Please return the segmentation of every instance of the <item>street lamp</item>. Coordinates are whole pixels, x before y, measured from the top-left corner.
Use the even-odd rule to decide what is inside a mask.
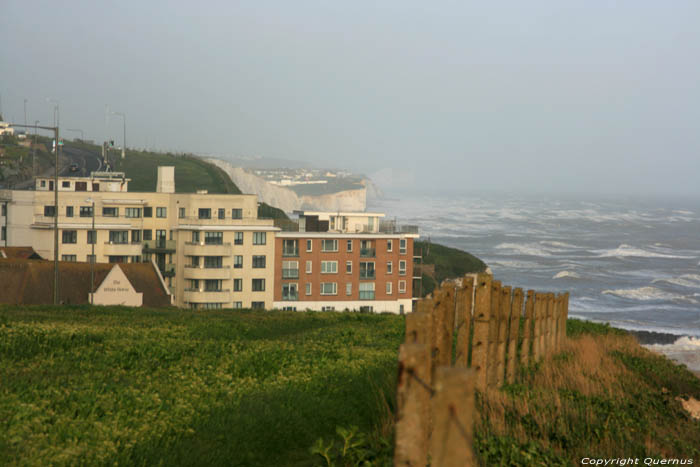
[[[39,124],[39,120],[35,120],[34,125],[34,143],[32,146],[32,172],[33,178],[36,174],[35,161],[36,156],[37,134],[37,125]]]
[[[122,155],[122,159],[126,158],[125,157],[126,139],[126,125],[125,120],[126,122],[125,114],[121,112],[111,112],[112,115],[114,115],[122,117],[123,121],[123,136]]]
[[[91,203],[92,224],[92,228],[91,230],[92,234],[91,243],[92,247],[91,260],[91,277],[90,300],[90,304],[94,306],[94,271],[96,259],[95,254],[95,245],[97,238],[95,227],[95,200],[92,198],[88,198],[84,201]]]

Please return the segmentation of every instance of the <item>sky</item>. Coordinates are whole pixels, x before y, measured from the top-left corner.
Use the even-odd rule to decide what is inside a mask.
[[[374,176],[386,186],[421,191],[475,191],[681,195],[700,197],[700,1],[647,1],[435,1],[247,1],[203,2],[122,0],[118,2],[3,0],[0,14],[0,92],[5,120],[23,123],[26,98],[28,123],[53,124],[53,100],[59,103],[61,128],[66,138],[80,135],[66,129],[81,129],[89,140],[122,139],[122,120],[116,116],[105,119],[105,108],[126,114],[127,146],[222,156],[256,156],[303,160],[320,167],[343,168]]]

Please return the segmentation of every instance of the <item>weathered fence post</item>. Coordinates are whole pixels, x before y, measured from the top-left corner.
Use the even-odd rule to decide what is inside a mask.
[[[405,320],[406,328],[405,343],[417,343],[429,346],[431,342],[432,317],[428,313],[420,311],[422,312],[414,312],[406,314]]]
[[[498,366],[497,362],[500,313],[501,282],[494,280],[491,284],[491,301],[489,327],[489,339],[487,363],[488,381],[488,386],[492,387],[497,385],[497,374]]]
[[[548,352],[550,356],[556,351],[555,342],[555,320],[556,302],[554,293],[548,293],[548,324],[547,328],[548,336]]]
[[[488,363],[487,363],[489,343],[492,280],[490,275],[486,274],[478,274],[475,288],[474,307],[474,329],[472,347],[472,365],[475,375],[475,384],[477,389],[482,392],[486,390],[488,379]]]
[[[565,292],[563,299],[563,308],[562,312],[563,316],[563,321],[561,324],[562,329],[561,336],[562,334],[562,339],[566,339],[567,331],[568,312],[569,302],[569,292]]]
[[[470,344],[470,337],[472,317],[472,311],[474,287],[474,276],[466,276],[463,280],[462,287],[457,289],[456,296],[456,322],[457,338],[455,366],[464,368],[468,367],[468,363]]]
[[[437,361],[439,353],[439,349],[437,337],[438,332],[437,329],[438,328],[436,308],[436,297],[440,289],[436,289],[433,293],[433,298],[421,300],[418,304],[418,311],[426,314],[430,317],[429,331],[429,345],[431,361],[431,369],[437,368]],[[432,382],[432,373],[429,378],[429,382]]]
[[[527,290],[527,300],[525,306],[525,316],[523,336],[521,347],[520,362],[522,367],[525,368],[529,365],[530,359],[531,346],[533,339],[534,297],[534,290]]]
[[[511,292],[512,288],[509,286],[504,286],[501,290],[501,296],[499,306],[498,346],[497,351],[497,371],[495,384],[499,387],[503,384],[505,376],[506,362],[506,355],[508,343],[507,339],[508,329],[510,322],[510,314],[512,305]]]
[[[397,405],[396,438],[394,458],[394,466],[426,466],[428,461],[428,451],[431,388],[426,386],[431,374],[429,347],[423,344],[402,344],[399,351],[399,369],[397,393]]]
[[[437,366],[452,366],[452,345],[455,322],[455,287],[451,284],[447,284],[441,288],[440,292],[435,296],[435,314],[437,319],[436,324],[436,341],[438,347]]]
[[[555,309],[554,320],[555,348],[558,352],[561,348],[562,339],[561,336],[561,323],[563,319],[562,313],[563,307],[563,294],[556,294],[555,297]]]
[[[470,467],[475,465],[473,449],[474,397],[474,372],[468,369],[440,367],[436,372],[435,391],[432,403],[432,410],[434,425],[430,443],[431,465],[443,467]]]
[[[546,311],[546,306],[544,298],[545,294],[543,293],[535,293],[535,348],[534,358],[537,363],[542,359],[544,352],[544,340],[543,331],[544,315]]]
[[[517,348],[520,325],[520,318],[522,314],[523,302],[523,290],[520,288],[516,288],[513,293],[512,304],[510,315],[510,321],[508,339],[506,374],[506,382],[511,385],[515,380],[517,357]]]

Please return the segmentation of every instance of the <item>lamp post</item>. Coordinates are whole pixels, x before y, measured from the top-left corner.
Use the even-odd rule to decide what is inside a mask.
[[[123,134],[122,155],[122,159],[126,158],[125,157],[126,139],[126,125],[125,120],[126,122],[125,114],[121,112],[111,112],[112,115],[114,115],[122,117],[123,121]]]
[[[28,99],[24,98],[24,102],[23,100],[24,106],[24,124],[26,127],[27,123],[27,105]]]
[[[35,120],[34,125],[34,143],[32,147],[32,173],[33,177],[34,177],[36,173],[35,164],[36,153],[37,137],[37,126],[39,122],[39,120]]]
[[[92,251],[91,254],[91,277],[90,300],[90,304],[94,306],[94,271],[96,259],[95,254],[95,245],[97,237],[95,229],[95,201],[92,197],[85,200],[91,203],[92,225],[91,233],[92,231],[91,246]]]

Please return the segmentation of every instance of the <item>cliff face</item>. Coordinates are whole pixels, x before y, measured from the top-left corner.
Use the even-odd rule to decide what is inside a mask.
[[[310,210],[335,211],[364,211],[366,207],[367,190],[366,186],[360,189],[343,191],[335,193],[317,196],[299,196],[290,189],[271,184],[261,178],[247,172],[242,168],[233,166],[227,162],[216,159],[208,159],[206,160],[220,168],[230,176],[233,181],[243,193],[256,194],[260,201],[279,208],[288,213],[292,211],[301,209]]]

